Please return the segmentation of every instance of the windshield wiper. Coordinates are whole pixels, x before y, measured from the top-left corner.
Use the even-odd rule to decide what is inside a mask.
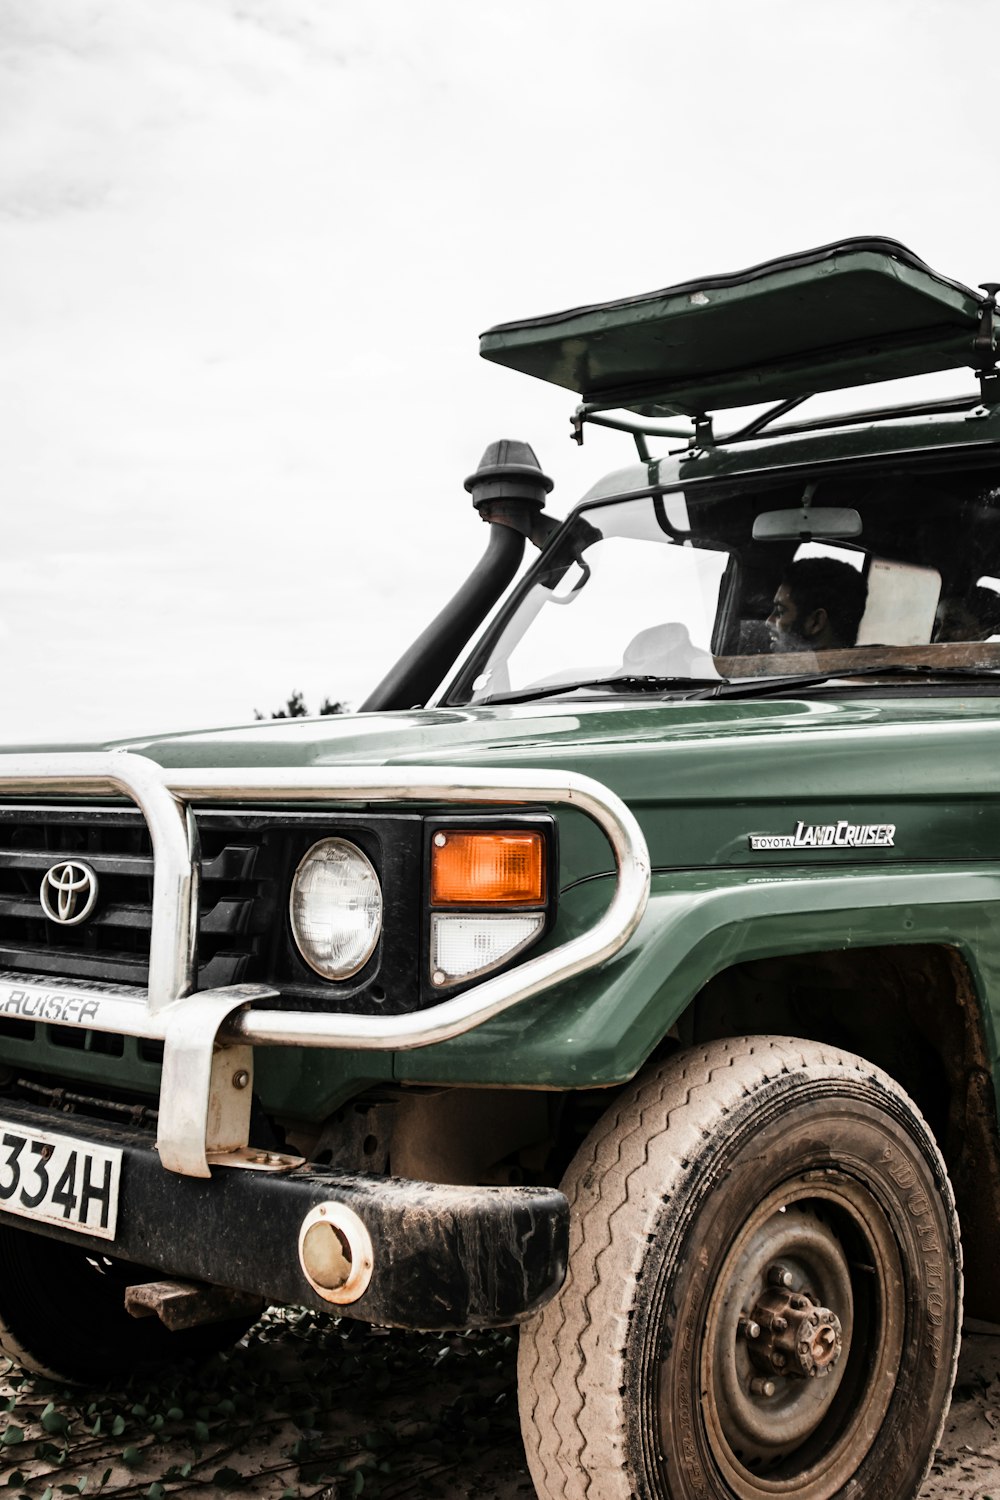
[[[996,681],[1000,673],[1000,668],[960,666],[947,667],[924,664],[897,663],[893,664],[859,666],[825,672],[770,676],[754,680],[724,680],[698,696],[732,698],[761,696],[812,687],[827,686],[845,679],[876,677],[938,677],[946,680],[958,677]]]
[[[716,677],[669,677],[625,674],[525,689],[510,693],[493,695],[478,699],[473,706],[508,704],[574,693],[583,690],[620,690],[627,693],[654,693],[681,690],[695,693],[699,696],[709,696],[711,689],[727,684],[728,680]]]
[[[1000,675],[1000,668],[956,666],[952,667],[898,663],[886,665],[867,665],[823,672],[775,675],[749,680],[733,680],[728,678],[682,677],[625,674],[538,687],[477,699],[474,706],[504,705],[572,694],[583,691],[620,691],[627,694],[681,692],[696,699],[756,697],[831,685],[842,680],[873,677],[966,678],[996,681]]]

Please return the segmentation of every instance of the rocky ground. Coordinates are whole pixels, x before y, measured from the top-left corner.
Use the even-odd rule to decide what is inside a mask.
[[[200,1371],[177,1370],[155,1383],[136,1377],[126,1389],[71,1391],[0,1368],[0,1491],[37,1500],[83,1495],[110,1500],[166,1500],[167,1496],[213,1496],[240,1493],[270,1500],[339,1500],[349,1497],[533,1500],[518,1433],[513,1385],[515,1340],[505,1333],[443,1337],[387,1332],[317,1318],[309,1313],[270,1313],[239,1348]],[[1000,1500],[1000,1332],[967,1332],[954,1400],[939,1454],[919,1500]]]
[[[978,1324],[966,1329],[952,1405],[939,1450],[927,1481],[920,1494],[920,1500],[1000,1500],[1000,1330],[987,1331]]]

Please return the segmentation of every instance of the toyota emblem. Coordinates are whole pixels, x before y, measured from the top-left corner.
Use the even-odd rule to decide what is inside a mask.
[[[62,925],[76,925],[85,921],[94,908],[98,893],[97,875],[89,865],[75,861],[64,861],[50,867],[43,877],[40,889],[40,902],[45,915],[51,920]]]

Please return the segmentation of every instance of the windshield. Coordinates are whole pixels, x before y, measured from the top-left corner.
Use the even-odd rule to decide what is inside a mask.
[[[1000,671],[1000,473],[957,473],[789,483],[778,488],[706,487],[584,507],[568,521],[462,672],[449,701],[484,702],[576,691],[688,691],[820,676],[947,674]]]

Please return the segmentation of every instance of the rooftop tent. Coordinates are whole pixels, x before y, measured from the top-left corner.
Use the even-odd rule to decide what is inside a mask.
[[[764,263],[740,272],[690,281],[650,293],[496,326],[481,336],[481,353],[485,358],[578,392],[588,404],[631,409],[646,416],[691,415],[957,367],[993,364],[975,347],[985,297],[963,285],[939,275],[898,242],[882,238],[854,238]]]

